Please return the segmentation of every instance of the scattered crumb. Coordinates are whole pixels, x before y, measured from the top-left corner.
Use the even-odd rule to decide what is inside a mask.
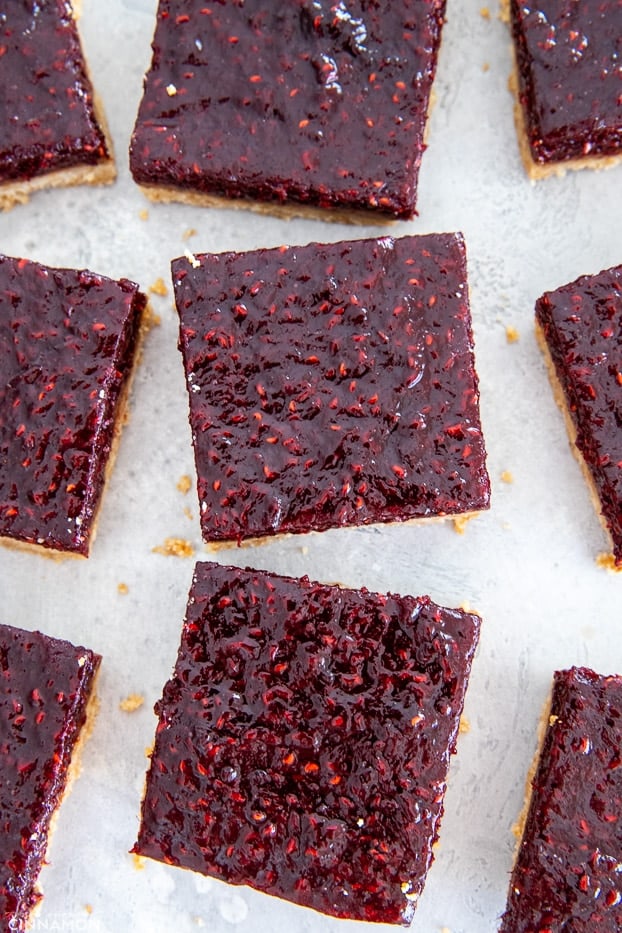
[[[84,905],[84,909],[88,915],[93,914],[93,907],[92,905],[88,903]]]
[[[596,558],[596,562],[597,566],[616,573],[621,571],[622,567],[616,566],[615,560],[613,554],[609,553],[601,553]]]
[[[186,558],[194,555],[194,548],[190,542],[182,538],[168,537],[163,544],[152,548],[152,552],[169,556],[182,557]]]
[[[147,221],[149,217],[149,212],[147,209],[143,209],[141,210],[140,210],[138,215],[140,220],[144,221]]]
[[[183,494],[187,494],[190,490],[192,486],[192,481],[190,476],[186,474],[182,475],[177,483],[177,489]]]
[[[484,62],[482,65],[482,72],[487,73],[490,69],[490,65],[488,62]]]
[[[171,83],[171,84],[167,85],[166,87],[166,91],[169,96],[175,96],[177,93],[177,89],[175,85]]]
[[[301,545],[300,551],[303,556],[306,556],[308,553],[309,549],[307,545],[303,545],[302,547]]]
[[[196,236],[198,231],[194,228],[189,228],[183,233],[182,237],[185,241],[186,240],[194,236]]]
[[[507,325],[506,330],[506,339],[509,344],[516,343],[520,338],[518,330],[512,326]]]
[[[151,329],[151,327],[158,326],[161,324],[161,317],[153,311],[153,308],[149,302],[145,310],[144,318],[145,325],[147,329]]]
[[[146,857],[142,856],[132,852],[132,858],[134,865],[135,870],[143,870],[145,866],[146,862]]]
[[[127,584],[123,582],[120,582],[117,587],[118,593],[121,595],[127,595],[129,592],[129,588]]]
[[[503,522],[501,525],[502,529],[508,531],[506,530],[511,530],[511,523],[507,522]]]
[[[131,693],[119,703],[119,708],[123,711],[129,713],[136,711],[144,704],[144,698],[141,694]]]
[[[470,515],[454,516],[453,519],[454,530],[459,534],[464,534],[465,532],[466,526],[473,516]]]
[[[195,269],[200,267],[200,261],[195,258],[194,254],[187,249],[183,252],[186,258],[192,266]]]
[[[445,926],[441,928],[440,933],[452,933],[452,932],[449,927]]]
[[[459,734],[468,734],[471,730],[471,726],[470,722],[466,716],[462,715],[459,722]]]
[[[166,296],[168,293],[168,289],[162,277],[158,277],[153,284],[149,286],[149,291],[154,294],[161,296]]]
[[[558,720],[560,718],[556,715],[552,714],[549,717],[549,725],[553,726]]]
[[[500,475],[501,480],[505,483],[510,484],[514,482],[513,474],[508,470],[504,470]]]
[[[184,515],[191,521],[194,521],[194,516],[190,509],[186,506],[183,511],[184,511]]]
[[[483,19],[488,20],[490,20],[491,16],[489,7],[483,7],[481,8],[480,9],[480,15]]]

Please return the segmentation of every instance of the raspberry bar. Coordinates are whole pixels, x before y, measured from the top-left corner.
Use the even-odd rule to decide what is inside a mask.
[[[424,132],[444,17],[445,0],[339,0],[282,0],[278,3],[188,0],[181,6],[169,0],[160,0],[152,56],[131,144],[130,161],[133,177],[152,200],[182,200],[198,203],[235,205],[236,199],[247,205],[289,213],[319,208],[324,220],[331,217],[323,208],[341,208],[350,218],[371,221],[375,214],[404,219],[414,216],[418,174],[424,146]]]
[[[424,884],[442,813],[448,763],[455,744],[470,669],[479,634],[479,616],[436,606],[427,598],[386,596],[201,562],[195,570],[176,668],[156,707],[159,722],[146,787],[136,853],[264,891],[338,917],[408,924]]]
[[[592,491],[613,546],[613,561],[619,569],[622,564],[622,364],[622,264],[595,275],[587,275],[542,296],[536,303],[536,326],[549,366],[549,372],[557,400],[565,414],[570,437]]]
[[[87,271],[48,268],[36,262],[0,256],[0,542],[87,556],[106,477],[113,460],[112,454],[125,416],[126,403],[146,299],[135,284],[125,279],[114,281]]]
[[[78,184],[98,184],[111,182],[116,177],[111,147],[88,74],[70,0],[21,0],[3,4],[0,16],[0,211],[26,201],[32,192],[42,188]]]
[[[622,679],[618,676],[602,677],[585,667],[555,672],[549,721],[531,789],[531,797],[518,856],[511,880],[507,909],[501,922],[501,933],[541,933],[566,930],[576,933],[617,933],[622,927],[622,834],[620,823],[620,809],[622,805]]]
[[[620,37],[622,33],[622,6],[618,0],[538,0],[533,2],[509,0],[517,69],[512,84],[517,94],[516,120],[524,163],[531,178],[537,178],[575,168],[608,166],[622,159],[622,104],[620,75]]]
[[[190,401],[190,416],[196,460],[203,535],[206,541],[234,541],[271,535],[477,511],[488,507],[490,493],[479,414],[479,398],[474,365],[464,243],[459,234],[358,241],[181,258],[173,262],[175,297],[181,321],[180,337]]]
[[[92,651],[37,632],[31,633],[6,625],[0,625],[0,812],[2,828],[0,836],[0,923],[2,930],[24,931],[31,913],[41,898],[36,882],[45,857],[51,821],[59,806],[69,780],[76,774],[78,745],[92,725],[94,685],[101,658]]]

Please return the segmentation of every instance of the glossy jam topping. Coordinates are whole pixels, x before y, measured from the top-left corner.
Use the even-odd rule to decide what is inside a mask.
[[[101,658],[90,650],[36,632],[32,633],[0,624],[0,826],[0,928],[7,931],[24,931],[31,911],[41,896],[36,889],[36,882],[46,851],[50,821],[60,801],[67,779],[67,770],[74,746],[86,719],[86,707]]]
[[[43,173],[76,165],[93,164],[109,158],[105,138],[94,114],[92,89],[86,70],[76,26],[68,0],[13,0],[3,4],[0,12],[0,183],[27,179]]]
[[[463,239],[450,234],[360,241],[183,258],[173,262],[174,291],[181,320],[180,342],[185,364],[197,469],[203,533],[206,540],[227,540],[463,512],[485,508],[490,500],[479,414]]]
[[[603,677],[586,668],[573,668],[555,673],[550,719],[533,784],[532,797],[523,837],[511,882],[507,909],[501,924],[502,933],[550,933],[563,930],[575,933],[618,933],[622,927],[622,757],[622,677]]]
[[[286,0],[268,4],[261,0],[185,0],[182,13],[172,0],[160,0],[151,63],[131,145],[131,167],[135,180],[144,185],[171,186],[224,196],[283,202],[292,200],[325,207],[368,209],[406,218],[414,214],[418,171],[424,146],[423,137],[446,0]]]
[[[442,811],[448,762],[454,748],[467,682],[479,632],[478,616],[437,607],[429,599],[374,594],[208,563],[197,564],[175,671],[156,707],[159,720],[135,852],[264,891],[336,916],[408,924],[425,880]]]
[[[576,444],[592,476],[599,499],[602,513],[613,541],[613,554],[617,564],[622,566],[622,265],[594,275],[581,277],[574,282],[542,296],[536,304],[536,318],[541,327],[565,396],[566,406],[577,432]]]
[[[622,153],[622,75],[620,38],[622,34],[622,3],[618,0],[537,0],[530,2],[511,0],[512,23],[518,66],[520,104],[523,108],[532,156],[536,162],[554,162]]]
[[[94,519],[104,485],[106,467],[115,431],[119,399],[132,367],[139,326],[146,299],[128,279],[117,282],[87,271],[48,268],[30,261],[0,256],[0,536],[50,548],[88,554]]]

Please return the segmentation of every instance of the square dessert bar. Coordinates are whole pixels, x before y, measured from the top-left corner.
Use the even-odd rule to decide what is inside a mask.
[[[444,15],[445,0],[281,0],[276,4],[257,0],[186,0],[182,6],[169,0],[159,0],[151,68],[148,72],[130,149],[131,172],[152,200],[182,200],[208,204],[221,199],[245,199],[246,205],[297,213],[310,208],[338,208],[369,215],[409,218],[415,213],[418,174],[424,146],[424,134]]]
[[[549,367],[549,372],[558,403],[564,412],[569,433],[613,544],[613,559],[616,567],[622,567],[622,264],[595,275],[587,275],[542,296],[536,303],[536,327]]]
[[[124,279],[116,281],[85,271],[47,268],[36,262],[0,256],[0,541],[87,556],[94,533],[95,521],[112,455],[125,415],[126,402],[146,300],[134,283]]]
[[[618,676],[603,677],[585,667],[555,672],[549,720],[532,785],[522,839],[511,881],[507,908],[501,923],[501,933],[545,933],[566,930],[579,933],[618,933],[622,927],[622,828],[620,817],[622,802],[622,678]]]
[[[94,96],[70,0],[20,0],[3,4],[0,13],[0,210],[26,201],[33,191],[47,187],[111,182],[116,177],[111,146],[106,134],[101,113]]]
[[[181,321],[180,336],[190,402],[190,416],[196,460],[203,535],[207,541],[227,541],[336,527],[471,512],[488,507],[490,493],[479,414],[479,398],[474,364],[464,244],[459,234],[356,241],[183,258],[173,261],[175,296]]]
[[[449,759],[455,744],[470,669],[479,634],[479,616],[438,607],[427,598],[386,596],[203,562],[195,570],[176,668],[155,708],[159,719],[146,787],[136,853],[270,893],[338,917],[408,924],[424,884],[442,813]]]
[[[69,780],[77,773],[77,743],[87,734],[92,724],[94,694],[93,689],[101,658],[92,651],[37,632],[31,633],[6,625],[0,625],[0,822],[3,830],[0,836],[0,926],[3,931],[22,931],[26,929],[31,912],[42,896],[35,886],[45,857],[51,821],[59,806]]]
[[[516,75],[511,79],[517,96],[516,119],[523,160],[531,178],[539,178],[571,168],[604,167],[622,158],[622,109],[620,55],[620,37],[622,33],[622,4],[617,0],[537,0],[533,2],[509,0],[516,61]]]

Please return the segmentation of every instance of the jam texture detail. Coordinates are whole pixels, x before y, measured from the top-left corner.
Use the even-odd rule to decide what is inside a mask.
[[[454,748],[471,663],[479,632],[479,617],[437,607],[429,599],[379,595],[201,562],[196,566],[176,668],[156,707],[159,719],[135,852],[276,895],[339,917],[408,924],[424,883],[438,830],[450,754]]]
[[[0,825],[0,928],[7,931],[25,931],[31,910],[42,897],[36,889],[36,881],[45,855],[50,821],[60,801],[67,779],[67,770],[75,744],[86,719],[86,707],[101,658],[92,651],[36,632],[32,633],[0,624]]]
[[[622,154],[622,3],[618,0],[551,0],[511,0],[511,14],[518,69],[519,101],[524,113],[528,139],[534,161],[544,163]]]
[[[622,803],[622,678],[600,676],[585,667],[555,673],[549,722],[532,788],[532,797],[521,845],[511,881],[507,910],[502,920],[501,933],[560,933],[567,930],[575,933],[618,933],[622,926],[622,828],[620,818]]]
[[[91,165],[110,158],[104,135],[94,113],[92,88],[86,70],[78,34],[70,4],[67,0],[9,0],[0,10],[0,183],[25,180],[44,173],[77,165]]]
[[[0,256],[0,535],[24,543],[87,555],[94,519],[101,495],[118,412],[118,399],[130,374],[141,317],[146,301],[135,284],[127,280],[114,281],[87,271],[49,268],[30,261]]]
[[[173,273],[176,301],[181,320],[180,339],[186,374],[205,540],[228,540],[464,512],[488,507],[489,486],[479,414],[479,398],[474,365],[464,246],[459,234],[360,241],[201,256],[173,261]]]
[[[612,538],[614,559],[617,565],[622,565],[622,265],[594,275],[584,276],[552,292],[545,293],[536,303],[536,318],[541,328],[565,397],[566,407],[577,431],[576,444],[592,477],[600,502],[603,517]]]
[[[417,178],[424,145],[423,139],[445,8],[445,0],[282,0],[276,4],[255,0],[185,1],[183,11],[171,0],[160,0],[150,66],[131,144],[130,162],[134,180],[145,185],[174,187],[235,198],[283,202],[292,200],[322,207],[344,207],[382,212],[407,219],[415,213]]]

